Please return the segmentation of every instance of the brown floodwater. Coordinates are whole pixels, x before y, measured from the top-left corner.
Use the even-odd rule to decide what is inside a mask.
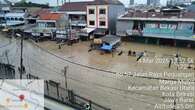
[[[27,72],[40,77],[44,79],[48,79],[57,81],[61,83],[61,86],[64,86],[63,68],[68,65],[68,87],[73,90],[78,94],[87,98],[88,98],[97,103],[112,109],[113,110],[154,110],[155,104],[163,102],[161,91],[157,90],[153,91],[138,91],[129,90],[128,87],[137,86],[159,86],[159,79],[154,78],[172,78],[167,75],[166,77],[158,75],[157,74],[164,71],[172,73],[176,73],[180,74],[185,73],[192,76],[195,74],[193,69],[177,69],[177,65],[174,65],[170,68],[168,68],[168,64],[148,63],[140,63],[136,61],[137,57],[129,56],[127,55],[129,50],[138,51],[140,52],[147,51],[148,56],[143,58],[154,59],[154,55],[157,58],[166,58],[171,57],[178,52],[184,57],[195,58],[195,50],[191,49],[160,46],[128,42],[124,42],[117,50],[114,55],[110,54],[104,54],[102,55],[100,51],[96,50],[89,52],[88,51],[90,43],[88,42],[80,42],[71,46],[64,45],[62,49],[58,49],[58,45],[53,41],[49,41],[41,42],[35,45],[35,44],[29,41],[24,41],[24,64],[26,68]],[[19,65],[20,47],[20,43],[17,39],[12,39],[12,43],[5,47],[0,49],[0,55],[4,53],[7,50],[9,50],[9,62],[17,67]],[[5,43],[10,42],[10,39],[0,36],[0,46]],[[150,76],[144,77],[139,77],[139,73],[145,73],[150,72],[154,73]],[[129,73],[134,72],[138,73],[138,77],[127,76],[122,73]],[[123,53],[120,57],[118,54],[119,51],[123,51]],[[51,52],[49,53],[39,48],[40,47]],[[194,77],[183,78],[188,79],[194,80]],[[6,62],[6,59],[2,57],[2,61]]]

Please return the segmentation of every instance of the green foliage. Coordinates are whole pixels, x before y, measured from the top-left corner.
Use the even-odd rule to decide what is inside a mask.
[[[27,3],[26,0],[21,0],[20,3]]]
[[[49,8],[49,4],[39,4],[30,2],[26,2],[26,0],[22,0],[19,2],[14,4],[16,5],[13,6],[18,7],[38,7],[45,8]]]

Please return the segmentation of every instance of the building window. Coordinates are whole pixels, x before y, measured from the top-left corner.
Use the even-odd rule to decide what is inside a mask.
[[[24,18],[19,18],[20,21],[24,21]]]
[[[10,18],[6,18],[6,20],[10,20]]]
[[[99,14],[106,14],[106,10],[104,9],[100,9],[99,12]]]
[[[47,28],[48,27],[52,28],[55,27],[55,23],[51,22],[48,22],[47,24]]]
[[[89,25],[95,25],[95,21],[89,21]]]
[[[89,9],[89,14],[95,14],[95,10],[93,9]]]
[[[160,28],[163,29],[167,29],[168,28],[168,24],[160,24]]]
[[[100,26],[105,26],[106,25],[105,21],[100,21]]]

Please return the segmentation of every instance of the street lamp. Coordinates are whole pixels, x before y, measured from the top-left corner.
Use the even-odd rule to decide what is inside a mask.
[[[18,33],[16,33],[16,36],[21,38],[21,47],[20,60],[20,66],[19,70],[20,74],[20,79],[22,79],[22,75],[25,71],[25,67],[23,65],[23,35],[22,35]]]

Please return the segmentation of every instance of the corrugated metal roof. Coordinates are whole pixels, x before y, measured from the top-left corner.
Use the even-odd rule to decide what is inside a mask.
[[[96,0],[91,4],[94,5],[125,5],[123,3],[118,0]]]
[[[180,20],[178,19],[182,20],[181,19],[185,20],[185,19],[187,20],[192,19],[190,20],[195,20],[195,13],[193,12],[184,12],[179,15],[180,16],[165,15],[161,12],[142,12],[138,11],[140,12],[129,12],[119,18],[120,19],[126,18],[126,19],[130,18],[128,19],[134,19],[132,18],[140,19],[138,18],[143,19],[154,19],[158,20],[158,19],[160,20],[165,19],[169,19],[172,20],[170,19],[178,20],[176,19]]]
[[[121,42],[121,38],[114,35],[107,35],[101,38],[103,42],[107,43],[112,46],[116,45],[117,43]]]
[[[84,2],[72,2],[63,4],[60,8],[59,11],[86,11],[86,6],[94,1],[86,1]]]
[[[89,5],[110,5],[108,4],[117,5],[123,5],[123,3],[118,0],[95,0],[93,1],[78,2],[72,2],[63,4],[59,10],[60,11],[86,11],[86,6]]]

